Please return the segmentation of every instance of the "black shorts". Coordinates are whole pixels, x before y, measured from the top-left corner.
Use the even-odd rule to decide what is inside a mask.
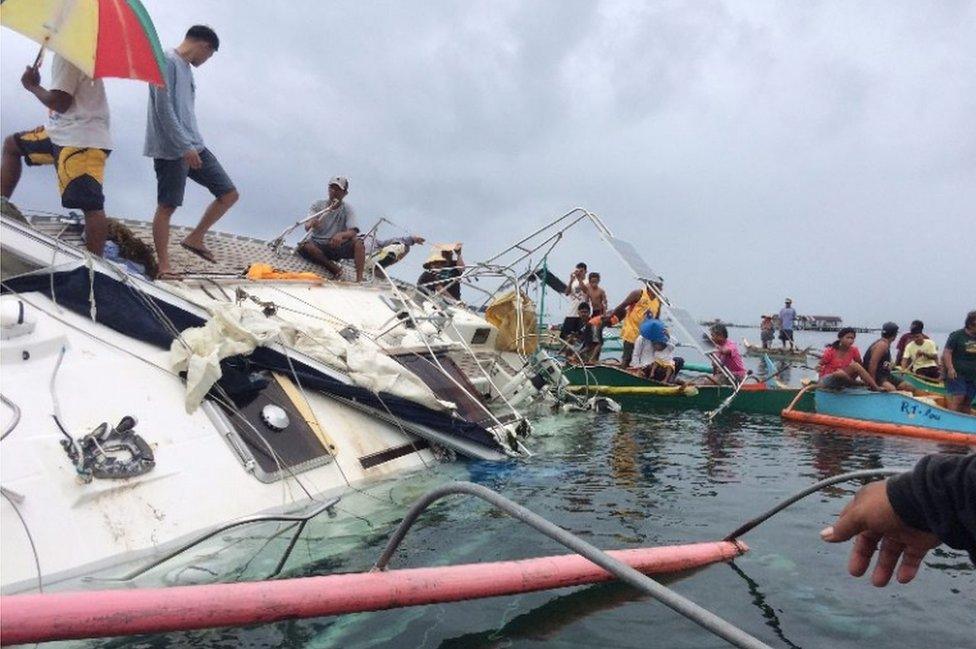
[[[794,340],[793,335],[793,330],[780,330],[779,336],[779,340],[786,342],[788,341],[791,342]]]
[[[599,325],[589,325],[593,332],[593,341],[598,344],[602,344],[604,341],[604,329],[602,317],[604,314],[602,310],[594,310],[591,315],[590,320],[600,315],[601,319]]]
[[[32,130],[16,133],[14,139],[27,165],[32,166],[53,164],[56,170],[62,206],[71,209],[79,209],[86,212],[104,210],[104,198],[103,187],[105,164],[111,151],[105,149],[62,146],[52,143],[44,127],[39,127]]]
[[[938,366],[929,366],[927,367],[921,368],[914,371],[916,375],[935,380],[940,380],[940,372]]]
[[[354,259],[355,254],[355,238],[351,238],[344,241],[337,247],[332,246],[327,242],[323,242],[312,239],[308,240],[313,244],[316,245],[321,252],[331,261],[337,261],[345,259]]]
[[[635,346],[634,342],[623,341],[622,346],[621,364],[625,367],[630,366],[632,359],[633,353]]]
[[[157,179],[157,204],[170,207],[179,207],[183,202],[187,177],[209,190],[213,196],[218,198],[235,190],[235,186],[217,159],[208,149],[204,148],[198,153],[203,165],[198,169],[191,169],[184,159],[154,159],[154,167]]]

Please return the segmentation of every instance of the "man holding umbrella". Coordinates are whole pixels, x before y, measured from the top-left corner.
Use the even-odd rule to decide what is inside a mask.
[[[107,233],[107,222],[103,209],[104,199],[102,187],[105,163],[112,145],[109,133],[109,110],[101,78],[109,77],[140,80],[157,85],[164,84],[161,66],[165,60],[149,15],[139,0],[2,0],[0,24],[40,44],[41,50],[35,62],[22,76],[22,85],[52,112],[47,126],[9,136],[4,142],[2,157],[2,196],[9,199],[21,175],[21,157],[30,165],[52,164],[56,166],[63,207],[83,210],[86,218],[86,241],[89,251],[101,255]],[[52,84],[48,90],[41,86],[38,68],[46,49],[55,53]]]
[[[63,207],[82,210],[85,216],[86,247],[97,256],[102,254],[107,234],[103,187],[105,164],[112,146],[109,128],[110,114],[102,79],[93,79],[59,55],[54,56],[50,88],[44,88],[40,82],[40,74],[36,65],[27,67],[21,78],[21,84],[51,111],[47,125],[8,136],[3,143],[0,187],[3,197],[10,198],[20,179],[22,158],[29,166],[54,164]]]

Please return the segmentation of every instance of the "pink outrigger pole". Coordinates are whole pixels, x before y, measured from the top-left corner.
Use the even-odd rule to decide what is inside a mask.
[[[129,589],[17,595],[0,597],[0,641],[4,645],[84,638],[107,637],[247,625],[466,600],[604,582],[616,578],[607,571],[577,554],[511,561],[333,575],[268,581],[143,589]],[[606,552],[613,558],[647,575],[683,571],[733,559],[749,549],[740,541],[723,541]]]

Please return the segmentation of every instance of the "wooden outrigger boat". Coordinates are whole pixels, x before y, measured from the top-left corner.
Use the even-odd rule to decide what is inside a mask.
[[[743,342],[746,355],[759,357],[766,355],[775,360],[786,360],[805,361],[807,356],[813,348],[811,346],[801,349],[796,349],[792,350],[772,347],[764,348],[762,346],[751,344],[747,339],[743,338]]]
[[[575,366],[564,369],[564,376],[570,383],[570,390],[579,394],[595,394],[611,396],[626,411],[657,410],[683,410],[687,409],[711,411],[717,408],[735,391],[731,386],[678,386],[664,384],[637,376],[616,367],[599,365],[586,367]],[[727,410],[756,414],[778,415],[800,392],[800,388],[781,388],[768,386],[764,383],[747,383],[727,406]],[[813,411],[813,395],[808,393],[803,395],[794,407],[800,410]]]
[[[782,412],[784,418],[794,421],[846,428],[875,433],[899,435],[966,444],[976,444],[976,415],[964,414],[946,409],[943,396],[918,397],[902,392],[876,392],[863,389],[851,389],[838,391],[819,389],[814,392],[815,412],[801,412],[791,405]]]
[[[907,382],[914,387],[920,390],[937,395],[945,395],[946,393],[944,381],[938,380],[934,380],[911,372],[900,370],[892,370],[892,375],[901,380]],[[974,399],[972,404],[976,404],[976,399]]]

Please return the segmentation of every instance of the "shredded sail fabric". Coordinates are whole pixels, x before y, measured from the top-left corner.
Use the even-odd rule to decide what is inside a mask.
[[[170,363],[173,371],[187,373],[185,405],[188,412],[195,410],[221,375],[220,361],[231,356],[250,355],[257,347],[280,343],[346,373],[355,384],[376,393],[382,392],[396,395],[436,410],[452,410],[455,404],[438,399],[431,389],[413,374],[403,371],[402,365],[382,352],[375,344],[361,338],[347,340],[334,330],[317,326],[296,327],[279,319],[267,317],[259,310],[223,302],[214,302],[209,307],[211,318],[202,326],[183,329],[179,340],[174,340],[170,347]]]

